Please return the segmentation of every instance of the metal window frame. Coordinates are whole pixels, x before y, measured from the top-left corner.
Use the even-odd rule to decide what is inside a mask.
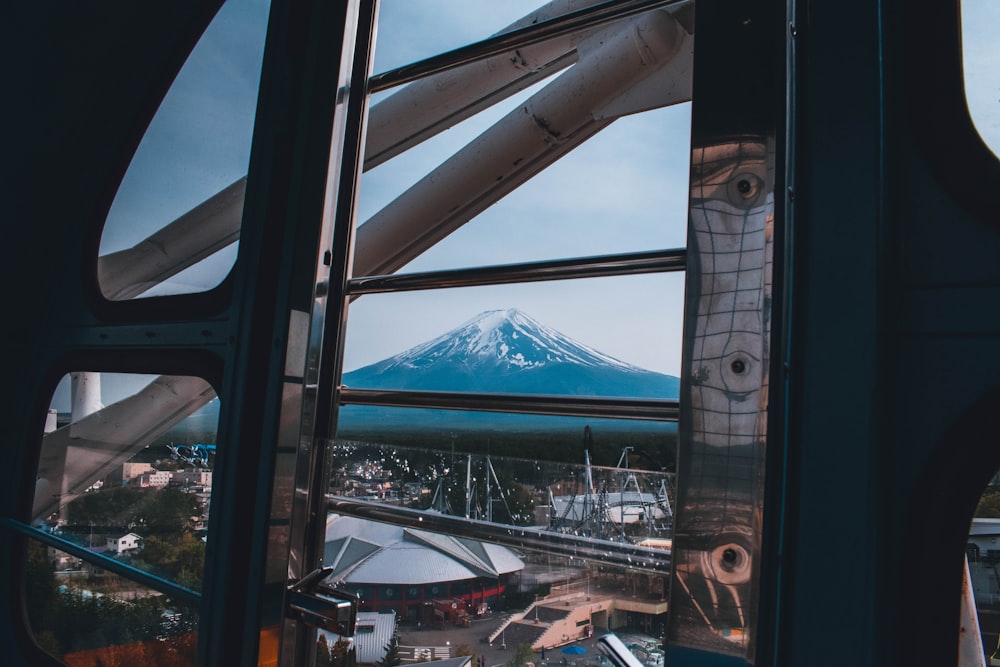
[[[202,599],[201,593],[177,584],[171,581],[103,555],[88,550],[74,543],[16,520],[7,518],[0,525],[12,532],[22,535],[69,554],[75,557],[129,579],[193,607],[199,607]]]
[[[504,51],[531,40],[535,42],[658,7],[690,4],[690,0],[612,0],[553,20],[481,42],[367,79],[364,90],[349,82],[340,84],[341,113],[334,143],[325,227],[330,228],[330,249],[319,254],[315,298],[322,310],[313,313],[324,322],[322,334],[309,340],[307,374],[302,380],[304,409],[297,454],[294,508],[291,514],[288,589],[322,568],[323,532],[327,510],[451,534],[468,535],[472,531],[497,544],[515,540],[521,545],[623,566],[664,573],[669,571],[670,559],[662,551],[613,543],[615,554],[595,540],[555,534],[551,537],[529,529],[513,531],[483,522],[475,527],[464,517],[430,522],[422,512],[330,497],[325,493],[329,477],[329,449],[336,431],[338,407],[352,403],[554,415],[567,415],[667,422],[677,421],[678,402],[667,400],[446,392],[386,392],[340,387],[348,305],[352,299],[368,294],[682,271],[686,265],[685,249],[661,250],[385,276],[349,277],[350,253],[355,228],[353,210],[362,170],[366,110],[370,94]],[[279,665],[298,665],[315,649],[310,626],[298,620],[285,621]],[[363,22],[355,34],[345,34],[345,43],[353,42],[353,82],[371,61],[373,26]],[[369,11],[377,11],[378,0],[354,0],[348,12],[362,6],[366,19]],[[309,591],[295,590],[299,597]]]
[[[693,0],[609,0],[603,3],[581,9],[546,21],[491,37],[442,54],[372,76],[368,82],[369,93],[376,93],[472,62],[522,47],[596,26],[614,20],[632,16],[657,7],[679,6],[690,4]]]

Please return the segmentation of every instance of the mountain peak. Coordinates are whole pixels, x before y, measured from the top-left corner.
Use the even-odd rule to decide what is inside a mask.
[[[401,365],[423,366],[445,360],[460,361],[462,365],[509,371],[540,367],[552,364],[568,363],[583,366],[614,366],[622,369],[639,370],[635,367],[602,353],[542,324],[521,311],[513,309],[485,311],[453,330],[386,361],[395,366]]]
[[[584,392],[583,382],[577,380],[585,375],[616,373],[616,380],[603,382],[585,391],[596,391],[598,395],[611,390],[612,385],[624,385],[636,382],[640,376],[647,379],[661,375],[632,365],[600,352],[541,323],[517,308],[484,311],[447,333],[380,362],[346,374],[344,380],[349,386],[359,386],[403,388],[448,389],[462,385],[507,387],[526,383],[539,386],[541,391],[548,392],[544,385],[553,372],[572,375],[578,388],[571,393]],[[456,384],[458,376],[468,379]]]
[[[679,383],[677,378],[637,367],[600,352],[542,324],[520,310],[512,308],[483,312],[447,333],[380,362],[346,373],[343,378],[344,385],[357,388],[554,395],[677,398]],[[379,412],[373,419],[390,419],[390,415]]]

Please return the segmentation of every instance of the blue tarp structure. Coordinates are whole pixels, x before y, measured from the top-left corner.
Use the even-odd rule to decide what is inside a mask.
[[[562,653],[578,655],[581,654],[586,653],[587,649],[581,646],[573,644],[573,645],[567,646],[561,649]]]

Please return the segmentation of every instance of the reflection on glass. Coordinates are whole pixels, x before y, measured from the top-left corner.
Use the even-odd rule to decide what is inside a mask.
[[[695,149],[692,158],[692,187],[689,259],[698,270],[689,271],[678,462],[677,539],[673,548],[674,574],[671,592],[670,640],[676,645],[739,656],[753,662],[757,624],[758,573],[760,566],[769,385],[773,247],[773,159],[766,136],[744,136],[741,141],[722,140]]]
[[[239,237],[245,184],[269,3],[265,0],[226,2],[211,22],[169,90],[139,145],[111,206],[102,235],[98,263],[98,283],[106,299],[119,300],[158,295],[190,293],[209,290],[221,282],[235,262],[235,243]]]
[[[27,540],[25,567],[26,602],[29,626],[34,639],[43,650],[71,665],[101,665],[105,667],[130,667],[136,665],[155,667],[193,667],[196,663],[198,611],[95,565],[33,540]]]
[[[200,589],[203,569],[219,407],[213,388],[201,378],[81,372],[66,377],[54,395],[40,457],[32,522],[84,547],[122,561],[194,590]]]

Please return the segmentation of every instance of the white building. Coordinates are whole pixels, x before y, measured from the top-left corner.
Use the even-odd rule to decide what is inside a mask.
[[[358,612],[356,630],[352,642],[356,652],[356,660],[358,665],[377,665],[383,660],[388,652],[388,648],[395,635],[397,624],[397,618],[395,613]],[[338,634],[332,632],[321,630],[329,646],[333,646],[339,638]]]
[[[106,542],[108,551],[114,552],[116,554],[120,554],[124,552],[139,549],[142,545],[142,537],[132,532],[117,538],[107,538]]]
[[[142,474],[135,478],[132,483],[142,488],[153,487],[162,488],[167,486],[172,481],[173,473],[169,471],[161,471],[153,470]]]
[[[198,468],[198,469],[175,471],[172,475],[172,483],[184,486],[200,486],[211,490],[212,482],[212,470]]]
[[[974,518],[971,525],[966,550],[969,560],[970,574],[974,595],[978,606],[985,607],[997,607],[1000,603],[1000,582],[996,567],[1000,560],[1000,519],[992,518]]]
[[[324,563],[334,568],[327,580],[337,587],[358,595],[365,612],[393,612],[408,622],[437,623],[432,605],[434,600],[460,600],[472,611],[491,604],[505,593],[525,565],[517,553],[506,547],[454,535],[444,535],[345,516],[331,515],[327,521]]]
[[[127,462],[122,465],[122,482],[127,484],[131,480],[145,473],[153,471],[152,465],[148,463],[143,463]]]

